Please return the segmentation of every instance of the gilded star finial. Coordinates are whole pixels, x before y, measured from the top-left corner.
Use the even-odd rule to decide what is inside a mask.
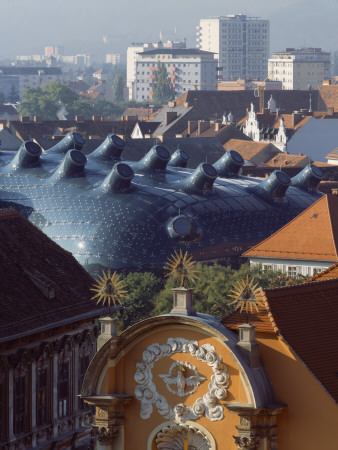
[[[250,312],[253,313],[253,305],[258,313],[258,305],[263,305],[261,301],[261,292],[258,287],[257,289],[258,283],[254,283],[254,277],[249,282],[249,278],[247,274],[246,280],[242,279],[235,284],[231,294],[229,296],[235,299],[235,300],[229,304],[236,304],[236,309],[240,309],[240,313],[244,308],[248,314],[250,308]]]
[[[197,275],[198,271],[196,267],[196,261],[191,261],[192,257],[188,258],[188,254],[186,251],[183,255],[182,249],[180,249],[179,253],[175,251],[173,255],[168,260],[164,268],[164,269],[168,271],[166,275],[167,277],[171,277],[179,281],[180,286],[183,287],[190,281],[195,284],[195,279],[199,279]]]
[[[115,306],[121,305],[121,299],[126,297],[127,292],[124,288],[126,287],[123,282],[115,271],[111,276],[109,268],[108,273],[103,272],[103,277],[99,276],[96,285],[90,290],[96,293],[92,298],[92,300],[98,299],[96,304],[99,304],[102,300],[102,307],[105,303],[107,301],[109,308],[111,305]]]

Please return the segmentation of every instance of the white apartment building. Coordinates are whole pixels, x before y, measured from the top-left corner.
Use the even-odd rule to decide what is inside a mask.
[[[219,80],[232,80],[238,78],[264,80],[268,74],[268,63],[270,39],[270,25],[268,20],[264,20],[254,17],[248,17],[242,13],[235,15],[229,15],[200,20],[200,24],[197,28],[197,48],[206,51],[214,52],[219,62]]]
[[[189,90],[217,90],[217,63],[212,52],[207,52],[196,49],[166,49],[162,48],[145,51],[138,54],[138,58],[136,62],[136,76],[134,84],[135,100],[139,101],[152,100],[152,88],[158,61],[162,62],[165,66],[168,72],[169,77],[175,90],[175,96],[178,96]]]
[[[170,48],[174,49],[185,48],[186,46],[185,42],[178,42],[168,41],[164,43],[160,42],[156,43],[133,43],[127,50],[127,86],[128,90],[129,100],[135,100],[136,98],[135,84],[136,74],[136,62],[138,58],[138,54],[144,51],[151,50],[157,48]]]
[[[329,78],[330,74],[330,53],[322,51],[321,48],[305,48],[299,49],[291,48],[287,48],[285,52],[278,52],[274,53],[272,58],[268,61],[268,69],[271,80],[275,80],[282,81],[283,85],[283,89],[290,90],[299,90],[316,89],[322,84],[323,80]]]
[[[106,58],[105,60],[106,64],[118,65],[121,64],[121,54],[117,53],[108,53],[107,55],[106,53]]]
[[[61,81],[62,83],[63,79],[61,68],[33,67],[21,67],[12,66],[8,67],[0,67],[0,89],[8,98],[13,88],[22,100],[24,90],[26,87],[33,88],[52,82]]]

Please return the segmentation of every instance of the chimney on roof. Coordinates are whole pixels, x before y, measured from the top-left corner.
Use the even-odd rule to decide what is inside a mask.
[[[299,156],[304,156],[302,152],[301,153],[300,151]]]
[[[92,121],[97,122],[103,121],[104,116],[98,115],[93,115],[92,117]]]
[[[197,129],[198,123],[197,121],[188,121],[188,134],[191,135],[193,131],[195,131]]]
[[[84,121],[84,115],[75,115],[75,121],[79,123],[84,123],[85,119]]]
[[[42,122],[42,117],[40,116],[34,116],[34,122],[38,124],[41,124]]]
[[[191,316],[196,316],[196,311],[193,307],[193,298],[192,294],[194,289],[189,289],[182,287],[172,289],[173,293],[173,308],[170,313],[173,313]]]
[[[302,118],[302,113],[298,111],[296,111],[292,113],[292,127],[296,126],[301,120]]]
[[[97,351],[110,339],[117,336],[117,324],[118,320],[117,318],[113,318],[109,316],[105,316],[107,317],[101,317],[99,320],[101,324],[101,332],[97,339]]]
[[[327,107],[327,115],[333,116],[334,114],[334,107]]]
[[[250,368],[257,368],[260,364],[259,345],[256,340],[255,335],[255,325],[248,324],[239,325],[239,340],[237,344],[241,352],[244,357]]]
[[[329,79],[327,80],[323,80],[323,85],[331,85],[331,80]]]
[[[338,195],[338,187],[334,187],[336,188],[331,188],[331,194],[334,195]]]
[[[175,111],[166,111],[165,116],[165,125],[168,125],[177,118],[177,112]]]
[[[199,121],[198,124],[198,130],[197,128],[198,135],[202,134],[205,131],[210,128],[210,123],[206,121]]]
[[[174,101],[170,101],[172,102],[168,102],[168,107],[175,107],[176,106],[176,102]]]
[[[214,130],[216,132],[218,132],[220,129],[220,125],[222,125],[218,122],[217,122],[213,125],[215,125]]]
[[[29,116],[20,116],[20,122],[25,123],[29,123],[30,121],[30,120]]]

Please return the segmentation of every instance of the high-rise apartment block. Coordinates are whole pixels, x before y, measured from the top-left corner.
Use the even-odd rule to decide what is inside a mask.
[[[187,47],[185,42],[178,42],[168,41],[164,43],[160,42],[156,43],[134,43],[128,47],[127,52],[127,87],[129,91],[129,100],[135,100],[136,98],[135,82],[136,78],[136,62],[138,58],[138,54],[146,51],[159,48],[174,49],[178,49]]]
[[[270,26],[268,20],[264,20],[254,17],[248,17],[242,14],[229,15],[200,20],[200,24],[197,28],[197,47],[202,50],[214,52],[219,62],[219,72],[218,79],[223,80],[230,80],[239,78],[248,79],[256,79],[261,80],[266,78],[268,74],[268,65],[270,34]]]
[[[329,78],[330,74],[330,53],[322,51],[321,48],[304,48],[300,49],[288,48],[283,52],[275,52],[268,63],[270,78],[272,80],[282,81],[283,85],[283,89],[290,90],[299,90],[316,89],[322,84],[323,80]]]
[[[45,56],[53,56],[55,57],[64,55],[64,47],[62,46],[45,46]]]
[[[215,60],[213,53],[194,49],[174,49],[160,48],[142,52],[138,54],[138,58],[136,62],[136,77],[134,83],[134,99],[138,101],[152,100],[153,90],[153,83],[155,78],[155,74],[158,69],[157,63],[160,62],[166,67],[171,84],[175,91],[175,96],[178,96],[189,90],[217,90],[217,60]]]

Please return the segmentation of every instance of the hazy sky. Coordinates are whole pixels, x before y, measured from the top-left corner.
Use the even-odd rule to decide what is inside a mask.
[[[283,50],[287,47],[300,47],[307,46],[320,47],[329,51],[337,50],[338,46],[337,28],[338,10],[338,0],[237,0],[232,2],[223,0],[145,0],[0,0],[0,59],[16,55],[43,54],[44,45],[65,45],[65,54],[84,53],[102,54],[109,52],[123,52],[131,42],[157,42],[162,31],[163,40],[187,38],[187,45],[195,48],[196,27],[199,23],[199,19],[228,14],[242,13],[270,20],[271,40],[271,51]],[[103,44],[103,35],[109,36],[108,43]]]

